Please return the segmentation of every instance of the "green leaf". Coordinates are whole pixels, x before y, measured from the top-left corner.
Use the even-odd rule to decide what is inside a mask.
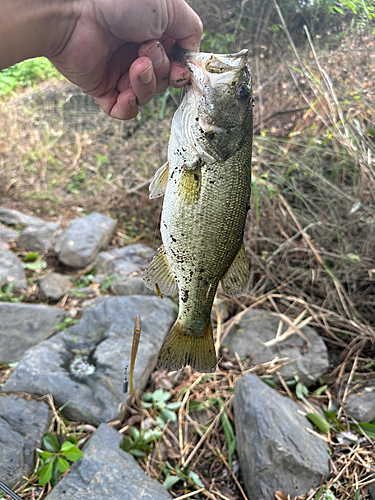
[[[325,391],[327,387],[327,385],[324,385],[315,390],[312,394],[317,396],[322,395]]]
[[[40,456],[44,459],[46,459],[50,457],[51,455],[52,457],[52,453],[38,449],[36,450]]]
[[[45,447],[49,452],[53,453],[57,453],[59,450],[59,444],[57,439],[56,436],[50,433],[46,433],[43,439],[43,443]]]
[[[202,488],[204,485],[200,479],[199,475],[196,473],[192,471],[190,471],[189,470],[188,475],[195,484]]]
[[[323,416],[317,413],[308,413],[306,416],[316,427],[319,431],[325,434],[327,434],[331,426]]]
[[[45,486],[50,480],[52,476],[53,464],[53,462],[49,462],[40,472],[39,477],[39,483],[41,486]]]
[[[182,402],[172,402],[167,404],[167,408],[171,410],[175,410],[180,408],[182,404]]]
[[[25,269],[29,270],[33,270],[46,269],[47,265],[47,264],[43,259],[32,262],[29,262],[24,264]]]
[[[264,382],[271,387],[274,388],[276,387],[276,384],[271,376],[264,376],[262,377],[261,378],[263,382]]]
[[[172,421],[170,422],[175,422],[177,419],[175,412],[171,411],[166,407],[162,409],[161,414],[162,417],[165,421],[170,420]]]
[[[138,449],[132,449],[128,452],[131,454],[135,457],[140,458],[141,458],[145,457],[145,453],[142,451]]]
[[[296,395],[298,399],[304,399],[305,396],[309,393],[308,389],[302,382],[298,382],[296,386]]]
[[[170,399],[171,395],[172,394],[168,391],[164,391],[163,389],[159,389],[153,392],[153,400],[158,404],[164,403]]]
[[[34,261],[39,258],[40,258],[40,256],[39,254],[35,252],[30,252],[32,253],[28,253],[24,258],[24,262],[27,262]]]
[[[76,461],[82,457],[83,456],[83,452],[71,442],[66,441],[62,446],[61,449],[62,454],[70,461],[72,462]]]
[[[370,423],[365,423],[359,422],[358,424],[360,432],[362,429],[370,439],[375,439],[375,425],[374,425]],[[363,434],[363,432],[360,433]]]
[[[136,428],[132,426],[130,428],[130,433],[134,440],[136,442],[140,440],[140,433],[137,428]]]
[[[164,481],[163,483],[163,487],[167,490],[168,490],[179,481],[180,481],[180,477],[176,476],[168,475]]]
[[[62,473],[66,471],[66,470],[70,468],[70,466],[69,464],[64,458],[60,457],[58,459],[57,466],[58,470]]]
[[[146,408],[151,408],[153,407],[153,403],[149,402],[147,402],[143,401],[142,404],[143,407]]]
[[[124,451],[129,452],[133,445],[133,442],[130,436],[127,436],[122,442],[120,445],[120,446]]]

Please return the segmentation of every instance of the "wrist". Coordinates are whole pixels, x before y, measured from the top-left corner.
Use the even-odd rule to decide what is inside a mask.
[[[74,28],[77,16],[77,8],[78,0],[2,0],[2,15],[0,21],[0,31],[2,35],[2,42],[0,46],[0,70],[26,59],[41,56],[51,57],[62,49],[67,42]]]

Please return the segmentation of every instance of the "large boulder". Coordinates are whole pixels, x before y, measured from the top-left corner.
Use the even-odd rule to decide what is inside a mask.
[[[4,227],[0,227],[0,240],[16,241],[19,237],[20,236],[19,232],[16,231],[10,228]]]
[[[0,287],[14,282],[14,291],[27,290],[27,285],[25,272],[23,263],[12,251],[8,250],[4,244],[0,240]]]
[[[97,213],[93,213],[86,217],[72,221],[68,227],[57,238],[55,245],[55,249],[58,259],[66,265],[75,268],[83,268],[94,262],[99,252],[108,246],[114,234],[116,227],[116,221],[102,214]]]
[[[40,300],[48,300],[52,302],[56,302],[66,294],[73,287],[73,283],[70,277],[65,275],[62,275],[58,273],[52,273],[45,276],[39,280],[39,296]]]
[[[102,424],[83,448],[83,457],[76,462],[72,464],[70,473],[61,479],[45,500],[118,500],[122,499],[131,500],[172,500],[171,496],[160,483],[146,475],[133,456],[123,451],[119,446],[123,438],[119,432],[109,426]]]
[[[292,379],[296,374],[307,387],[312,385],[328,370],[329,364],[327,349],[323,341],[315,330],[309,327],[305,327],[301,330],[311,344],[306,348],[304,340],[298,335],[294,334],[283,340],[268,346],[264,344],[275,338],[278,331],[280,318],[276,315],[263,310],[249,309],[245,314],[241,316],[235,328],[230,331],[224,343],[233,353],[237,352],[242,359],[252,356],[254,364],[266,363],[276,358],[289,358],[290,361],[279,370],[281,375],[286,379]],[[282,333],[288,328],[284,323]]]
[[[42,225],[32,225],[28,226],[22,231],[20,236],[18,240],[18,246],[28,251],[37,252],[42,252],[47,250],[54,245],[53,244],[55,236],[60,229],[60,225],[54,222],[46,222]]]
[[[128,402],[129,394],[123,394],[124,366],[129,364],[133,337],[135,315],[142,315],[142,331],[134,373],[134,388],[142,390],[147,385],[148,379],[155,366],[159,350],[175,318],[175,306],[172,300],[149,296],[112,297],[106,296],[96,300],[91,308],[86,310],[81,320],[75,325],[55,335],[51,338],[28,350],[1,390],[8,392],[23,392],[41,394],[51,393],[57,406],[65,405],[64,414],[71,420],[110,422],[118,417],[122,404]]]
[[[303,416],[297,412],[302,409],[298,404],[288,398],[281,395],[252,374],[249,373],[236,381],[234,405],[236,434],[241,472],[249,500],[273,500],[276,490],[280,490],[293,498],[297,495],[306,493],[309,489],[319,487],[323,475],[329,472],[328,456],[328,445],[318,437],[309,433],[306,428],[312,428],[312,424]]]
[[[35,449],[41,446],[43,436],[47,431],[51,421],[51,413],[47,404],[42,401],[28,401],[12,395],[8,396],[0,393],[0,480],[3,482],[12,486],[24,476],[28,476],[33,469],[35,462]]]
[[[365,382],[353,392],[348,395],[345,406],[348,414],[353,417],[356,421],[368,423],[375,419],[375,378]]]
[[[118,295],[131,295],[136,294],[145,295],[156,294],[144,285],[142,276],[142,272],[147,266],[152,259],[156,252],[148,246],[140,244],[134,244],[104,252],[99,253],[95,263],[97,270],[97,279],[111,278],[113,280],[111,284],[111,291]]]
[[[10,209],[4,207],[0,207],[0,221],[8,225],[13,225],[36,226],[40,226],[46,223],[43,219],[25,214],[16,210]]]
[[[57,331],[56,326],[62,323],[68,314],[64,310],[44,305],[40,305],[24,303],[18,303],[0,302],[0,363],[6,363],[19,361],[26,350],[35,345],[48,338]]]

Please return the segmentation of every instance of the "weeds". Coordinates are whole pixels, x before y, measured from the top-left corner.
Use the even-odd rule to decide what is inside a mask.
[[[47,433],[42,440],[46,451],[38,449],[36,450],[41,458],[40,464],[37,470],[36,474],[39,478],[39,485],[44,486],[50,481],[52,487],[56,485],[61,475],[70,468],[70,462],[74,462],[78,460],[83,456],[83,452],[76,446],[77,442],[72,436],[60,446],[55,434]]]

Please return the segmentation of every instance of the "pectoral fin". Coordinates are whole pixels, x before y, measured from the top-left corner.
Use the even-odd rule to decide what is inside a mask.
[[[249,279],[249,266],[245,251],[244,244],[242,244],[231,265],[221,280],[221,284],[224,292],[229,296],[234,297],[238,297],[246,293],[248,289]]]
[[[201,188],[201,170],[198,166],[195,170],[184,169],[182,173],[180,182],[178,186],[178,192],[184,201],[190,204],[196,203],[199,199]]]
[[[158,169],[154,176],[149,188],[150,194],[148,198],[153,199],[164,195],[167,185],[169,173],[169,165],[167,161],[163,166]]]
[[[171,271],[168,263],[164,246],[161,246],[153,259],[145,271],[143,279],[146,286],[150,289],[157,292],[160,297],[161,294],[168,295],[173,295],[177,290],[177,284]]]

